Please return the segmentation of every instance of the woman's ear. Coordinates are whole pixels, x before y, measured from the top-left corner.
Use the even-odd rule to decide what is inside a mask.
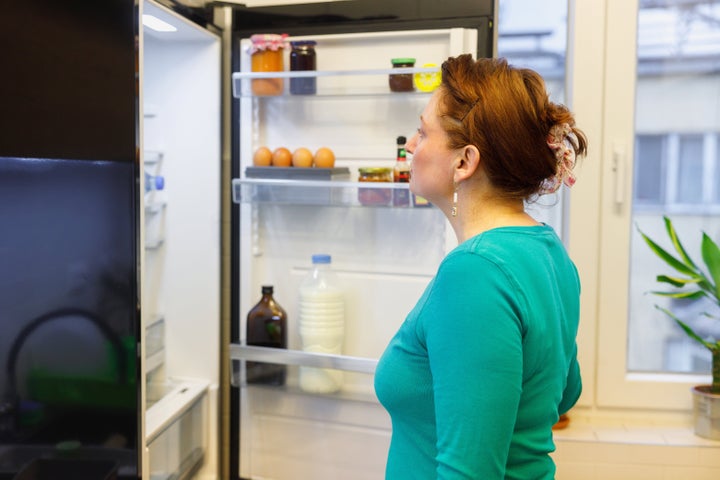
[[[480,158],[479,151],[475,145],[468,145],[459,150],[455,165],[454,178],[454,182],[458,183],[471,177],[480,166]]]

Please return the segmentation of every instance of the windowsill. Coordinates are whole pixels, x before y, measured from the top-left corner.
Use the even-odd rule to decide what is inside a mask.
[[[555,442],[587,442],[617,444],[636,444],[662,446],[695,447],[707,447],[720,449],[720,442],[703,438],[694,434],[692,424],[691,414],[671,414],[605,413],[578,411],[574,410],[569,412],[570,422],[567,428],[554,431]]]

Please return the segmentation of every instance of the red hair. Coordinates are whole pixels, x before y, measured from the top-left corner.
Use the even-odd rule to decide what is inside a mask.
[[[447,59],[442,66],[442,80],[439,102],[440,121],[448,135],[450,148],[455,149],[471,144],[478,148],[482,165],[491,183],[507,197],[527,199],[539,194],[546,179],[553,177],[558,171],[558,162],[553,151],[547,145],[548,134],[554,125],[568,124],[571,131],[567,138],[578,157],[586,153],[587,141],[583,132],[575,127],[575,118],[566,106],[550,102],[543,78],[533,70],[513,67],[503,58],[486,58],[475,60],[468,54]]]

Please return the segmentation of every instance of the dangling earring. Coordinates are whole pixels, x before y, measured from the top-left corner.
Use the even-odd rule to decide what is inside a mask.
[[[453,193],[453,203],[451,211],[452,218],[457,216],[457,206],[458,194],[457,187],[456,187]]]

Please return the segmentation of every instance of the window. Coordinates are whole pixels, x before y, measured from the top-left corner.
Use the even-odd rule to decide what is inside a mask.
[[[549,221],[562,235],[581,274],[583,284],[582,317],[578,341],[585,388],[579,405],[620,408],[690,409],[689,387],[707,380],[709,355],[653,307],[661,299],[645,293],[657,287],[655,277],[664,267],[639,237],[637,227],[660,239],[664,233],[663,214],[673,218],[689,251],[698,252],[701,229],[720,240],[720,85],[720,4],[685,0],[660,0],[536,2],[529,0],[500,0],[499,5],[498,53],[514,64],[533,68],[544,76],[553,100],[570,105],[590,141],[589,154],[578,170],[578,184],[563,197],[550,200],[552,207],[534,206],[543,213],[549,212],[558,221]],[[692,317],[698,307],[676,302],[666,305],[683,316]],[[699,318],[692,320],[703,333],[716,334],[720,325]],[[561,40],[569,33],[570,41]]]
[[[720,4],[682,0],[637,0],[626,2],[608,2],[605,12],[605,64],[597,69],[605,85],[601,86],[603,118],[597,134],[600,138],[599,177],[592,187],[597,188],[599,204],[593,208],[592,198],[573,200],[572,211],[596,212],[599,222],[597,242],[587,254],[597,254],[596,269],[597,289],[595,326],[597,357],[596,406],[672,409],[690,409],[689,386],[709,381],[709,353],[689,339],[672,321],[654,308],[655,303],[669,307],[706,335],[720,334],[718,322],[698,315],[701,306],[669,301],[646,293],[655,289],[665,289],[654,280],[657,274],[669,273],[663,262],[655,257],[638,233],[639,228],[670,250],[664,229],[663,214],[671,217],[690,256],[700,262],[701,231],[720,241],[718,154],[717,149],[720,126],[720,75],[715,67],[720,59]],[[577,228],[570,230],[584,240],[590,238]],[[571,218],[571,222],[583,221],[580,213]]]
[[[634,192],[634,200],[636,205],[648,205],[657,206],[665,203],[665,180],[667,173],[665,153],[666,153],[666,137],[659,135],[638,135],[636,139],[636,150],[634,176],[635,181]]]
[[[506,58],[511,65],[533,69],[539,73],[544,79],[552,101],[560,103],[566,103],[565,95],[567,36],[567,0],[549,0],[542,2],[530,0],[501,0],[499,4],[498,17],[498,56]],[[526,206],[527,211],[538,221],[544,222],[552,226],[566,243],[567,235],[564,219],[564,214],[567,200],[562,187],[557,193],[545,196]]]
[[[676,197],[676,202],[683,204],[701,204],[703,200],[703,140],[702,136],[696,135],[683,135],[678,138],[679,146],[677,172]]]
[[[710,212],[716,211],[718,206],[717,193],[719,182],[716,151],[717,135],[711,133],[685,134],[670,133],[663,135],[650,135],[640,134],[636,135],[635,150],[633,199],[635,211],[652,209],[667,208],[668,213],[683,213],[703,211]]]

